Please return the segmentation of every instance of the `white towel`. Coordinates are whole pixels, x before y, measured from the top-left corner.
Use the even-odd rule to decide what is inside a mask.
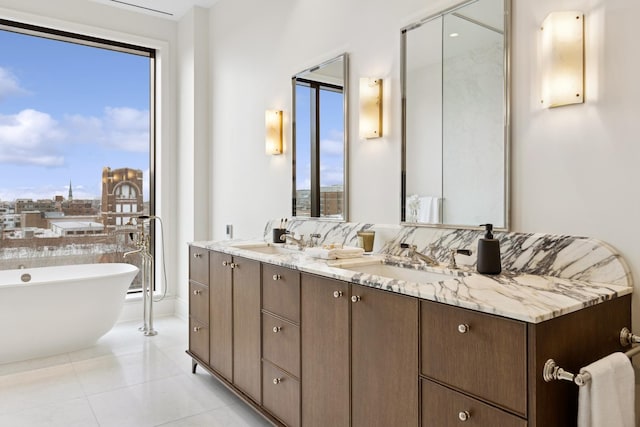
[[[346,246],[339,248],[333,248],[311,247],[304,250],[306,254],[312,257],[323,259],[341,259],[354,258],[362,256],[364,252],[364,249],[357,247],[353,247]]]
[[[631,362],[627,356],[620,352],[615,352],[581,369],[580,373],[587,372],[591,375],[591,381],[579,389],[578,427],[634,427],[635,423],[634,372]]]
[[[419,198],[418,215],[417,222],[424,223],[440,223],[440,198],[433,196],[423,196]]]

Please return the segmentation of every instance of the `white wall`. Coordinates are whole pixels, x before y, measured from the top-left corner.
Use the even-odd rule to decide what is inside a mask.
[[[400,29],[409,23],[458,1],[398,0],[394,1],[284,0],[270,2],[222,0],[211,9],[212,91],[212,165],[213,170],[211,238],[224,238],[224,223],[235,223],[237,237],[259,237],[266,219],[290,215],[290,152],[274,158],[264,154],[263,112],[267,108],[283,108],[288,118],[291,110],[290,75],[344,51],[350,56],[350,221],[399,223],[400,199]],[[637,223],[640,219],[640,195],[636,187],[640,181],[640,121],[638,117],[640,56],[635,54],[640,31],[636,21],[640,13],[640,2],[625,0],[513,0],[512,107],[512,231],[586,235],[610,243],[626,257],[636,280],[640,280],[640,234]],[[538,29],[548,11],[579,9],[586,14],[587,104],[547,110],[539,108]],[[361,142],[357,136],[357,79],[362,76],[384,77],[384,138]],[[634,312],[639,314],[638,297],[634,297]],[[286,129],[286,141],[290,142],[290,129]],[[634,321],[640,331],[640,322]]]

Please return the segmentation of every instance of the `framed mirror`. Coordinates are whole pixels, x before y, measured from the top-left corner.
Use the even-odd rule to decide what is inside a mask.
[[[472,0],[458,5],[402,29],[401,73],[402,93],[402,162],[401,219],[402,223],[445,227],[476,227],[480,224],[491,223],[498,229],[509,229],[509,66],[510,0]]]
[[[293,112],[292,123],[293,171],[293,216],[298,218],[311,217],[346,221],[348,217],[347,188],[347,168],[348,116],[347,112],[348,98],[348,57],[346,53],[293,75],[292,80]]]

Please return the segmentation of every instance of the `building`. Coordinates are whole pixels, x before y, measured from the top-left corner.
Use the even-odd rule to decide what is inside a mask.
[[[102,173],[102,183],[101,212],[103,224],[109,229],[113,229],[117,226],[125,225],[132,218],[140,215],[144,213],[143,195],[143,172],[139,170],[127,168],[112,170],[108,167],[104,167]]]
[[[52,231],[57,235],[61,237],[93,235],[104,234],[105,228],[102,223],[88,221],[84,222],[76,221],[51,221],[50,223]]]

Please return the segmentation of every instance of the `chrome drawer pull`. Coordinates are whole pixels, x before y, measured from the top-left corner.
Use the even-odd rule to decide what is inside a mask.
[[[339,298],[343,295],[342,291],[334,291],[333,293],[333,297],[335,298]]]
[[[197,295],[201,295],[202,293],[202,291],[200,290],[195,290],[194,289],[193,294],[197,296]]]
[[[470,413],[467,411],[460,411],[458,415],[459,420],[465,422],[463,421],[468,421],[466,420],[470,419]]]
[[[201,329],[202,328],[197,326],[193,328],[193,332],[196,333],[200,331]]]
[[[458,325],[458,329],[457,327],[459,333],[463,334],[469,331],[470,328],[468,324],[462,324]]]
[[[351,301],[354,303],[356,303],[360,301],[362,297],[358,296],[355,295],[351,297]]]
[[[277,385],[282,382],[282,379],[280,378],[274,378],[273,380],[273,384],[276,385]]]
[[[281,279],[281,275],[277,274],[274,274],[272,277],[274,281],[280,280]]]
[[[282,330],[282,327],[274,326],[272,329],[274,333],[277,333]]]
[[[200,253],[194,253],[194,258],[201,258],[202,256],[202,254]]]

